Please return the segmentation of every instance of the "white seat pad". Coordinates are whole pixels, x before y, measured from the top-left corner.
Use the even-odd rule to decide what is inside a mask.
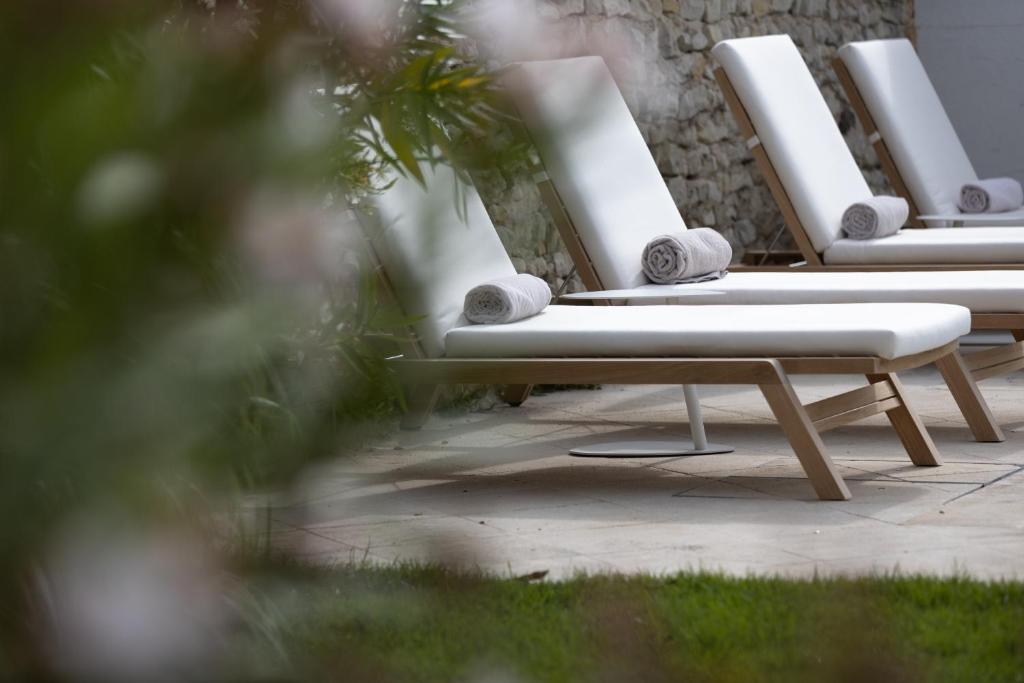
[[[678,303],[666,300],[680,294],[688,295],[677,302],[687,305],[739,305],[885,303],[943,303],[964,306],[977,313],[1024,313],[1024,271],[938,271],[862,273],[854,272],[732,272],[724,279],[703,283],[676,285],[648,285],[616,293],[628,294],[631,303]],[[718,295],[697,296],[701,291]]]
[[[890,237],[868,240],[838,239],[824,253],[825,263],[830,265],[853,264],[927,264],[932,263],[947,264],[970,263],[1024,263],[1024,228],[1010,227],[975,227],[969,228],[946,228],[906,229]]]
[[[963,307],[940,304],[851,304],[843,305],[771,306],[736,307],[732,306],[550,306],[539,315],[506,325],[465,325],[448,331],[445,341],[447,357],[694,357],[874,356],[891,359],[930,350],[956,340],[970,330],[970,312]]]

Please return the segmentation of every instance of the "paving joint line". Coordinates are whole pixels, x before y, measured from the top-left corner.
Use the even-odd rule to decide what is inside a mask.
[[[988,482],[980,484],[973,489],[945,501],[942,505],[944,506],[961,499],[991,485],[1024,471],[1024,465],[1022,465],[1010,472],[1006,473],[999,477]]]

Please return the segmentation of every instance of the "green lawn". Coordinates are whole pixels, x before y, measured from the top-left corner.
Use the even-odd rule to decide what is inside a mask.
[[[421,681],[765,681],[1024,681],[1024,584],[889,577],[854,580],[731,579],[707,574],[683,574],[667,578],[595,576],[560,583],[494,579],[431,568],[297,570],[289,580],[268,580],[238,633],[236,661],[248,663],[236,675],[250,676],[255,662],[264,661],[260,675],[280,680]]]

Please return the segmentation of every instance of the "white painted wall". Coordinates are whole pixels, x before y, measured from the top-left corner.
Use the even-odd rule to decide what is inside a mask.
[[[915,7],[919,53],[945,107],[980,177],[1011,176],[1024,182],[1024,0],[916,0]]]

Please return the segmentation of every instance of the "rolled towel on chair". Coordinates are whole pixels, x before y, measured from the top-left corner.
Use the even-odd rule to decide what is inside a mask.
[[[643,250],[641,262],[643,272],[650,281],[659,284],[676,284],[700,282],[724,277],[732,258],[732,249],[727,240],[713,229],[702,227],[656,237],[647,244]]]
[[[961,210],[965,213],[996,213],[1016,210],[1024,206],[1024,189],[1018,181],[1012,178],[1001,177],[999,178],[985,179],[963,185],[961,189],[959,205]]]
[[[842,230],[849,239],[863,240],[886,237],[896,234],[905,224],[909,216],[909,206],[906,200],[900,197],[884,196],[876,196],[856,203],[847,208],[841,219]]]
[[[547,283],[540,278],[527,274],[519,274],[495,279],[472,288],[466,295],[464,302],[464,313],[467,319],[474,323],[483,324],[500,324],[512,322],[538,314],[549,304],[552,298],[551,290]]]

